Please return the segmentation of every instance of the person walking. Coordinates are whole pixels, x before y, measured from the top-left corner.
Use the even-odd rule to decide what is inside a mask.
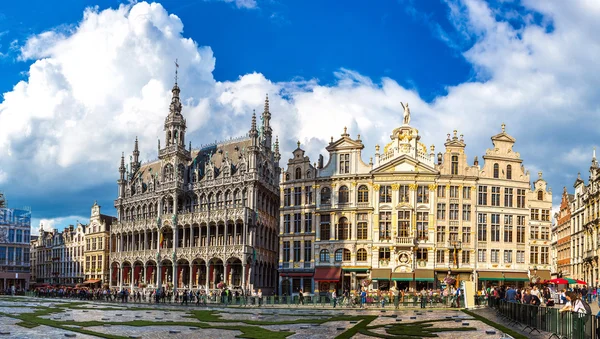
[[[182,306],[185,302],[186,307],[188,304],[188,295],[187,290],[184,290],[184,291],[181,297],[181,304]]]
[[[331,294],[331,296],[333,304],[333,308],[335,308],[337,303],[337,296],[336,291],[334,288]]]
[[[394,302],[395,310],[398,310],[399,308],[399,290],[394,286],[392,290],[392,293]]]
[[[304,290],[300,289],[298,294],[299,298],[298,301],[298,305],[304,305],[304,300],[303,291]]]
[[[365,290],[363,288],[360,294],[360,308],[366,307],[366,298],[367,294]]]

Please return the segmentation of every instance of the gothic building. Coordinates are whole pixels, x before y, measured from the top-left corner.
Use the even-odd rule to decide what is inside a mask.
[[[164,146],[158,145],[158,159],[144,164],[139,161],[139,152],[137,138],[128,171],[123,155],[119,166],[118,195],[115,204],[119,219],[111,228],[111,273],[110,286],[132,288],[145,287],[154,288],[164,286],[168,288],[215,288],[221,282],[235,288],[262,289],[266,294],[273,290],[277,281],[277,246],[278,240],[280,155],[278,141],[272,144],[271,114],[267,97],[261,119],[263,124],[257,127],[256,114],[253,115],[249,132],[246,136],[205,146],[200,149],[192,149],[191,142],[186,148],[186,120],[182,114],[182,105],[180,101],[180,88],[174,83],[169,113],[164,122]]]

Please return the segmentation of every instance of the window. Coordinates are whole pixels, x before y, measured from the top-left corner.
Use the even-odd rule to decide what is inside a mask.
[[[437,228],[437,242],[441,243],[445,242],[445,226],[438,225]]]
[[[364,213],[361,213],[357,215],[357,239],[360,240],[367,240],[368,226],[368,214]]]
[[[389,261],[390,259],[390,249],[387,247],[381,247],[379,250],[379,261]]]
[[[349,154],[341,154],[339,155],[340,159],[340,174],[345,174],[350,173],[349,168]]]
[[[505,188],[504,191],[504,206],[507,207],[513,207],[513,188]]]
[[[294,256],[293,260],[296,262],[302,261],[301,260],[301,241],[294,241]]]
[[[446,204],[444,203],[438,203],[437,206],[437,219],[440,220],[445,220]]]
[[[312,205],[313,201],[312,200],[312,187],[310,186],[305,186],[305,204],[308,205]]]
[[[429,190],[427,186],[421,185],[417,187],[417,203],[429,203]]]
[[[463,204],[463,221],[470,221],[471,217],[471,205],[469,204]]]
[[[539,220],[539,209],[531,209],[531,220]]]
[[[302,194],[301,187],[295,187],[294,190],[294,205],[297,206],[302,205],[302,200],[301,202]]]
[[[482,263],[487,261],[487,258],[486,249],[478,249],[478,262],[482,262]]]
[[[409,237],[410,235],[410,221],[411,215],[410,211],[398,211],[398,236],[401,237]]]
[[[301,179],[302,173],[302,171],[300,167],[297,167],[295,170],[295,179],[297,180]]]
[[[541,220],[544,221],[550,221],[550,210],[546,209],[542,209],[541,212]]]
[[[450,204],[449,207],[449,220],[459,220],[459,204]]]
[[[512,263],[512,250],[504,250],[504,263]]]
[[[491,214],[491,241],[494,242],[499,242],[500,240],[500,215],[498,214]]]
[[[304,259],[306,262],[310,262],[312,258],[312,241],[310,240],[305,240],[304,245]]]
[[[409,202],[409,186],[407,185],[400,185],[399,188],[399,202]]]
[[[382,203],[391,203],[392,201],[392,190],[391,186],[382,186],[380,187],[379,196],[379,202]]]
[[[550,240],[550,235],[549,228],[544,226],[540,226],[540,236],[542,240]]]
[[[499,261],[499,250],[497,249],[492,249],[491,252],[491,262],[494,263],[498,263]]]
[[[420,240],[427,240],[428,238],[428,212],[417,212],[417,220],[416,224],[417,228],[417,238]]]
[[[525,263],[525,251],[522,250],[518,250],[517,253],[516,259],[516,263]]]
[[[313,213],[309,212],[305,214],[305,233],[311,233],[312,231],[312,214]]]
[[[457,186],[450,186],[450,198],[459,198],[459,187]]]
[[[330,225],[330,215],[326,214],[328,215],[321,215],[321,226],[320,224],[321,230],[320,235],[320,239],[324,240],[328,240],[331,238]]]
[[[391,212],[380,212],[379,217],[379,236],[380,240],[390,240],[391,238]]]
[[[283,261],[285,262],[289,262],[290,260],[290,242],[288,241],[284,241],[283,244]]]
[[[487,241],[487,214],[483,213],[479,213],[478,216],[478,241]]]
[[[451,159],[451,174],[454,175],[458,175],[458,157],[457,155],[453,155]]]
[[[517,243],[524,243],[525,241],[525,216],[517,216],[517,230],[516,239]]]
[[[341,204],[345,204],[349,202],[349,192],[348,187],[344,185],[339,188],[338,195],[338,202]]]
[[[539,247],[537,246],[531,246],[530,249],[530,264],[539,264],[538,257],[538,253]]]
[[[506,179],[512,179],[512,167],[511,165],[507,165],[506,174]]]
[[[338,230],[338,240],[348,240],[349,238],[349,225],[347,217],[343,217],[339,219]]]
[[[300,233],[301,231],[301,213],[295,213],[294,216],[294,233]]]
[[[478,204],[484,206],[488,205],[487,204],[487,186],[479,186],[478,191]]]
[[[491,204],[493,206],[500,206],[500,187],[492,187]]]
[[[21,230],[17,230],[16,237],[16,242],[19,243],[23,242],[23,231]]]
[[[539,200],[543,200],[544,198],[544,192],[541,190],[540,189],[537,193],[537,199]]]
[[[513,216],[511,215],[504,215],[504,242],[513,242]]]
[[[471,198],[471,187],[463,187],[463,199],[468,200],[472,199]]]
[[[437,250],[436,253],[436,263],[442,263],[442,265],[445,261],[445,250]]]
[[[341,262],[342,260],[343,250],[341,249],[339,249],[335,251],[335,254],[334,258],[335,262]]]
[[[454,241],[458,241],[458,235],[459,227],[457,226],[452,225],[450,226],[449,227],[449,240]]]
[[[365,185],[360,185],[358,189],[358,203],[368,203],[369,201],[369,191],[367,186]]]
[[[367,253],[366,249],[362,248],[357,250],[357,261],[362,262],[366,262],[367,260]]]
[[[517,189],[517,208],[525,208],[525,189]]]
[[[445,193],[446,191],[445,186],[441,185],[440,184],[437,188],[437,197],[440,198],[445,198]]]
[[[464,227],[463,225],[462,230],[462,242],[466,244],[470,243],[471,237],[471,227]]]
[[[547,247],[541,247],[540,258],[540,264],[544,265],[549,264],[549,248]]]
[[[330,255],[328,250],[324,249],[320,251],[319,258],[320,262],[329,262],[330,260]]]
[[[428,261],[428,250],[424,248],[419,248],[416,253],[417,260],[420,261]]]
[[[343,261],[346,262],[351,261],[351,251],[348,249],[343,249]]]
[[[331,191],[329,187],[323,187],[321,190],[321,204],[330,204],[331,202]]]
[[[13,229],[9,229],[9,243],[14,243],[15,241],[15,230]]]
[[[462,263],[465,264],[469,264],[470,262],[470,251],[462,251]]]
[[[284,206],[290,206],[291,204],[291,190],[290,188],[286,188],[285,190],[284,188]]]
[[[535,225],[531,225],[530,228],[530,239],[539,239],[539,226]]]
[[[496,162],[493,166],[493,177],[495,178],[499,178],[499,166]]]
[[[286,214],[285,216],[284,214],[284,228],[283,233],[290,233],[291,225],[291,216],[290,214]]]

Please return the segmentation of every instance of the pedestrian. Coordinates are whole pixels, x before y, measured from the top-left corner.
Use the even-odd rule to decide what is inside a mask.
[[[185,302],[186,307],[188,304],[188,295],[187,290],[184,290],[184,291],[181,298],[181,304],[182,306]]]
[[[300,289],[298,294],[299,296],[298,306],[299,304],[304,305],[304,300],[303,291],[304,290]]]
[[[331,296],[333,304],[333,308],[335,308],[337,304],[337,296],[336,291],[334,288],[331,293]]]
[[[365,306],[366,302],[366,295],[367,295],[365,290],[363,288],[360,294],[360,308],[367,307]]]

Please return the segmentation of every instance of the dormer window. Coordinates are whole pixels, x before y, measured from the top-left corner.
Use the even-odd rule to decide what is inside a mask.
[[[512,167],[511,165],[507,165],[506,175],[506,179],[512,179]]]
[[[302,173],[302,171],[300,167],[297,167],[295,170],[295,180],[297,180],[301,179]]]
[[[453,155],[451,159],[451,174],[454,175],[458,175],[458,157],[457,155]]]
[[[349,169],[349,154],[340,154],[339,157],[340,161],[339,162],[339,173],[342,174],[347,174],[350,172]]]
[[[499,167],[498,163],[495,163],[493,167],[493,178],[499,178]]]
[[[537,199],[541,201],[542,200],[544,199],[544,192],[541,190],[539,190],[537,195],[538,195]]]

